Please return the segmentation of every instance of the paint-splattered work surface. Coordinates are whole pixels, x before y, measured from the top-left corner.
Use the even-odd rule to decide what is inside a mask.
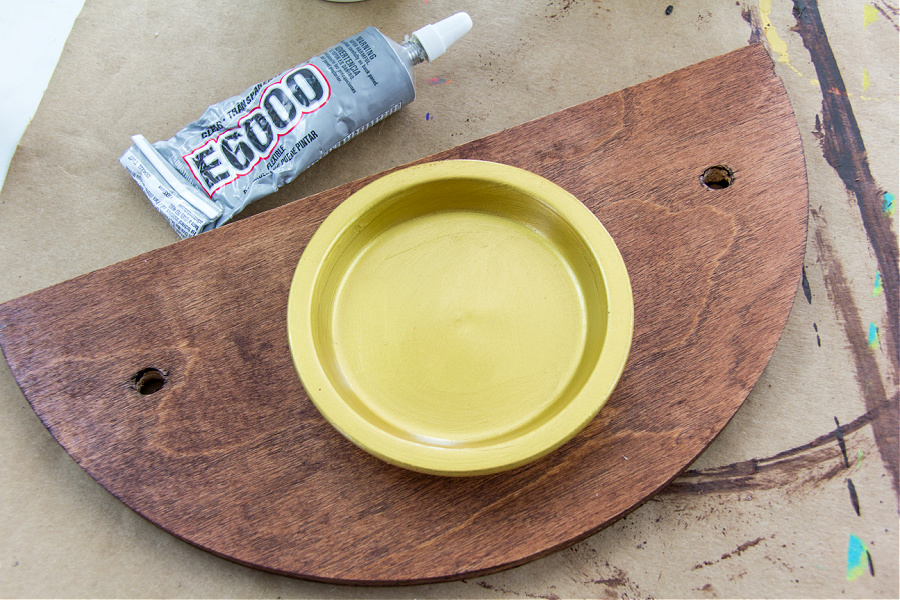
[[[424,156],[654,77],[758,40],[765,42],[791,98],[804,143],[810,187],[810,222],[804,274],[786,330],[764,375],[734,420],[689,471],[628,517],[567,550],[507,572],[451,583],[386,591],[328,586],[277,577],[238,566],[188,546],[143,520],[112,497],[75,465],[37,420],[3,362],[0,378],[0,594],[10,596],[170,596],[695,597],[898,597],[898,310],[900,302],[897,262],[898,9],[895,2],[749,1],[736,3],[551,1],[511,3],[371,0],[348,5],[319,2],[192,8],[173,2],[130,4],[127,12],[109,2],[87,2],[32,126],[23,138],[0,199],[0,302],[175,241],[175,235],[133,185],[114,198],[80,196],[76,205],[67,192],[109,172],[105,165],[93,165],[92,125],[101,112],[128,112],[131,95],[153,93],[172,100],[142,117],[147,138],[164,139],[208,106],[372,23],[394,37],[458,10],[468,10],[477,24],[472,33],[437,62],[419,67],[417,101],[325,160],[281,192],[251,207],[250,214]],[[184,49],[177,65],[158,62],[175,45]],[[62,168],[60,151],[82,157]],[[121,131],[123,149],[134,132]]]

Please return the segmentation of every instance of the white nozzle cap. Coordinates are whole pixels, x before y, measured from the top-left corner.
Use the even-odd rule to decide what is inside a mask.
[[[413,35],[419,42],[425,51],[428,61],[431,62],[440,56],[455,42],[472,28],[472,20],[466,12],[459,12],[436,23],[428,25],[415,31]]]

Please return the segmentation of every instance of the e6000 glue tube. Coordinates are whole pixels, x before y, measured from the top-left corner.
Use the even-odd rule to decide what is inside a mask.
[[[251,202],[278,189],[334,149],[411,102],[415,96],[412,67],[425,60],[434,60],[471,28],[472,22],[467,13],[459,13],[415,32],[399,45],[371,26],[304,63],[252,87],[241,94],[209,107],[200,118],[168,140],[149,144],[140,134],[132,137],[133,144],[119,160],[182,239],[222,225]]]

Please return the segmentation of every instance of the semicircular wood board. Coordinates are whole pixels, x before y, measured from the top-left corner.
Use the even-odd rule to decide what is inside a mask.
[[[509,472],[473,478],[447,478],[414,473],[381,462],[355,447],[326,423],[306,396],[291,362],[284,320],[292,273],[309,238],[330,211],[374,176],[327,191],[0,305],[0,344],[18,384],[51,433],[92,477],[134,510],[183,540],[239,563],[298,577],[344,583],[394,584],[461,578],[517,565],[574,543],[628,513],[679,474],[715,438],[747,397],[774,350],[795,297],[806,241],[807,183],[800,139],[789,101],[764,48],[753,45],[421,160],[484,159],[522,167],[554,181],[583,201],[607,227],[623,253],[633,284],[636,323],[632,353],[621,382],[601,413],[574,439],[541,460]],[[166,383],[154,394],[138,394],[134,376],[148,367],[165,373]],[[728,166],[734,177],[730,186],[712,190],[700,181],[707,166]]]

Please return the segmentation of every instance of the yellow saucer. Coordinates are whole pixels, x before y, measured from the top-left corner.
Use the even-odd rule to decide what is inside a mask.
[[[304,387],[322,415],[345,436],[369,453],[401,467],[441,475],[474,475],[494,472],[525,464],[555,449],[581,430],[605,403],[623,371],[634,331],[632,293],[625,265],[611,237],[592,213],[567,191],[533,173],[497,163],[458,160],[422,164],[384,176],[349,197],[322,224],[301,256],[290,290],[287,315],[290,350]]]

